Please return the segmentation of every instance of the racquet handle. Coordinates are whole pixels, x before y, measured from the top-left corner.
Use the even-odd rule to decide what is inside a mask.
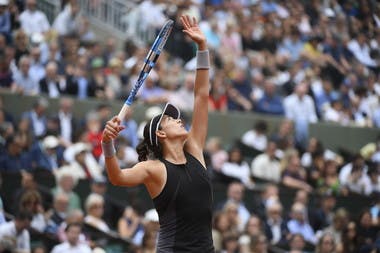
[[[128,111],[130,106],[128,104],[124,103],[117,117],[118,117],[121,122],[123,122]]]

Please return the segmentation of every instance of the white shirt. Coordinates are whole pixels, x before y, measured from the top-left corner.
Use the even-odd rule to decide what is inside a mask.
[[[252,186],[252,183],[250,179],[250,170],[249,166],[247,162],[244,161],[240,164],[229,162],[225,162],[222,167],[221,170],[222,173],[228,176],[233,177],[238,179],[248,187]]]
[[[20,14],[19,18],[21,25],[23,29],[29,36],[34,33],[43,33],[48,31],[50,27],[50,25],[46,16],[44,13],[38,10],[34,11],[26,10]]]
[[[21,233],[17,234],[14,221],[11,221],[0,225],[0,241],[6,238],[6,237],[15,238],[16,240],[16,249],[21,252],[30,252],[30,236],[28,230],[24,229]]]
[[[241,141],[246,145],[254,148],[258,150],[263,151],[266,149],[267,145],[267,139],[266,135],[260,135],[256,133],[257,132],[253,130],[249,130],[243,135]]]
[[[308,122],[313,123],[317,122],[317,118],[315,110],[315,106],[313,101],[311,97],[308,95],[304,95],[302,99],[300,99],[298,95],[294,94],[291,94],[284,99],[284,105],[285,113],[286,117],[295,121],[301,120],[305,120]]]
[[[74,246],[71,245],[67,242],[63,242],[63,243],[56,245],[51,252],[52,253],[91,253],[91,250],[89,246],[85,244],[82,244],[80,243]]]
[[[252,170],[252,174],[255,176],[259,178],[276,182],[279,182],[281,177],[281,171],[280,162],[275,159],[270,159],[269,155],[265,153],[258,155],[252,162],[251,168]]]
[[[58,114],[59,120],[60,120],[61,130],[61,137],[66,141],[71,142],[72,140],[72,124],[71,126],[72,115],[71,113],[67,114],[63,113],[65,112],[60,111]]]
[[[370,55],[370,47],[366,44],[365,44],[362,46],[361,47],[357,40],[353,40],[349,42],[347,46],[348,48],[353,54],[358,61],[363,64],[367,66],[375,67],[377,66],[376,61],[373,60]]]
[[[46,133],[46,128],[44,119],[41,117],[39,118],[34,110],[33,112],[32,110],[31,114],[32,122],[35,136],[41,136]]]

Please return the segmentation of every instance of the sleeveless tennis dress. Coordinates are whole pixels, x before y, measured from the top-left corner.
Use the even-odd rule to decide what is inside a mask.
[[[165,160],[161,160],[165,165],[167,173],[167,181],[162,191],[153,201],[156,209],[159,215],[160,230],[158,236],[157,253],[209,253],[214,252],[212,237],[212,229],[211,225],[212,219],[212,201],[213,201],[211,181],[204,167],[196,158],[189,154],[185,153],[187,161],[186,164],[174,164]]]

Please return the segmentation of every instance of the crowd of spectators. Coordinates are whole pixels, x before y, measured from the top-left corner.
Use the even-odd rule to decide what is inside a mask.
[[[322,1],[239,0],[177,1],[136,1],[134,12],[145,16],[143,26],[158,29],[167,18],[177,19],[183,13],[195,16],[207,38],[212,57],[209,105],[210,110],[219,112],[238,111],[282,116],[282,122],[274,132],[269,132],[266,121],[258,121],[235,143],[224,148],[219,136],[209,138],[205,151],[209,170],[215,183],[228,186],[225,200],[215,204],[213,236],[217,252],[263,253],[272,251],[274,246],[289,252],[380,252],[380,139],[374,140],[356,154],[342,155],[323,147],[322,142],[308,135],[308,124],[324,120],[345,126],[380,127],[380,4],[371,0],[349,1],[332,0]],[[137,204],[122,205],[106,192],[108,187],[100,144],[101,132],[106,120],[112,117],[107,101],[126,98],[136,79],[148,48],[134,43],[129,37],[120,51],[114,38],[98,41],[76,0],[62,1],[61,12],[52,20],[48,20],[45,13],[38,10],[36,0],[0,0],[0,89],[21,95],[36,97],[34,105],[19,117],[11,115],[0,96],[0,171],[5,180],[9,175],[18,174],[21,178],[20,188],[11,190],[11,196],[4,196],[2,190],[0,202],[0,251],[35,252],[103,252],[106,245],[90,236],[87,227],[91,227],[108,238],[117,238],[132,243],[131,252],[154,252],[158,226],[158,217],[154,210],[141,210]],[[145,115],[149,118],[161,112],[157,105],[170,101],[185,111],[193,107],[193,78],[195,46],[183,35],[177,21],[165,51],[138,94],[136,103],[150,105]],[[137,122],[128,114],[122,123],[126,126],[117,141],[117,157],[122,168],[130,166],[139,160],[135,150],[141,136],[142,122]],[[351,193],[372,200],[359,215],[337,204],[337,197],[349,197]],[[91,97],[104,101],[82,119],[75,117],[73,105],[76,100],[84,100]],[[295,190],[294,199],[287,211],[280,196],[279,186]],[[29,230],[49,237],[54,244],[31,244]],[[91,190],[84,200],[75,189],[80,181],[88,181]],[[59,99],[59,110],[48,115],[49,102],[46,97]],[[39,185],[35,178],[42,173],[51,176],[50,185]],[[248,207],[243,201],[247,198],[254,199],[255,207]],[[93,8],[101,8],[100,1],[93,1]],[[310,203],[311,196],[318,196],[318,203]],[[131,21],[127,13],[126,22]]]

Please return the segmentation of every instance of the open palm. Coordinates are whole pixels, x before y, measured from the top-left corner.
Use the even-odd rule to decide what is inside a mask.
[[[198,44],[203,43],[204,43],[206,39],[204,34],[203,33],[200,29],[195,18],[191,18],[187,15],[182,15],[180,18],[184,28],[183,31],[186,34],[195,42]]]

